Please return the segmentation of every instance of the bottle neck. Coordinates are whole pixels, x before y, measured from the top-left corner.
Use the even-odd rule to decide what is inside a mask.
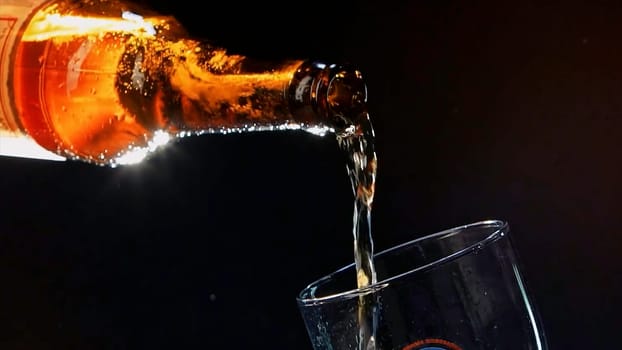
[[[357,117],[365,109],[366,88],[360,72],[346,65],[330,65],[313,61],[292,61],[278,64],[256,62],[242,56],[229,55],[223,50],[193,41],[163,42],[150,40],[131,42],[118,68],[117,88],[123,104],[146,124],[152,123],[151,127],[183,132],[224,132],[299,129],[322,134],[328,132],[344,135],[353,132]]]

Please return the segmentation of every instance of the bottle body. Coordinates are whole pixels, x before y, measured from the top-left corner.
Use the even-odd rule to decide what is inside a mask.
[[[364,86],[354,86],[343,93],[344,77],[357,75],[346,68],[296,60],[276,63],[258,63],[239,55],[230,55],[225,50],[187,37],[181,26],[171,17],[140,15],[146,12],[123,2],[104,0],[84,2],[61,0],[32,7],[32,12],[13,37],[6,37],[5,41],[13,40],[11,52],[2,59],[7,73],[2,86],[5,97],[4,117],[0,118],[0,128],[4,133],[32,139],[41,147],[58,155],[100,164],[117,164],[135,160],[169,139],[181,136],[213,132],[297,129],[325,132],[343,126],[337,114],[329,111],[331,107],[342,107],[344,94],[348,100],[365,98]]]

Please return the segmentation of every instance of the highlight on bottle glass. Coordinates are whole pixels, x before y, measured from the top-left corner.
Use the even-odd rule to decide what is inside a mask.
[[[511,240],[507,222],[497,220],[487,220],[449,229],[407,242],[376,254],[374,260],[378,282],[361,288],[356,287],[354,263],[308,285],[296,298],[314,350],[366,349],[425,350],[521,349],[548,349],[540,319],[527,290]]]

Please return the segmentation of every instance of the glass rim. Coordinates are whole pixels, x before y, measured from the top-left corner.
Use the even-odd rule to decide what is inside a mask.
[[[423,241],[430,240],[453,233],[457,231],[462,231],[481,226],[489,226],[495,228],[483,238],[469,245],[463,247],[450,254],[445,255],[428,263],[418,266],[399,274],[393,275],[382,280],[362,288],[355,288],[321,297],[306,297],[302,295],[309,291],[316,288],[334,276],[346,270],[353,269],[356,263],[348,264],[310,283],[299,293],[296,299],[300,306],[309,306],[348,299],[365,295],[378,291],[386,287],[392,282],[403,277],[424,271],[443,263],[454,260],[460,257],[481,249],[507,235],[509,226],[507,221],[495,219],[488,219],[454,227],[413,239],[386,249],[373,255],[374,259],[401,249],[407,246],[419,243]]]

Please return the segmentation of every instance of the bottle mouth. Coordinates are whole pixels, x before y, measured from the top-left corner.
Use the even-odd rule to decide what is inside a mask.
[[[290,105],[294,114],[305,115],[305,109],[310,108],[310,112],[321,120],[338,134],[347,134],[361,123],[359,118],[366,113],[367,104],[367,88],[361,72],[350,64],[328,64],[317,61],[305,61],[296,71],[288,89]]]
[[[365,111],[367,99],[367,89],[361,72],[353,67],[342,65],[330,65],[328,72],[328,84],[326,94],[326,98],[330,111],[335,115],[344,117],[351,116],[356,116]]]

